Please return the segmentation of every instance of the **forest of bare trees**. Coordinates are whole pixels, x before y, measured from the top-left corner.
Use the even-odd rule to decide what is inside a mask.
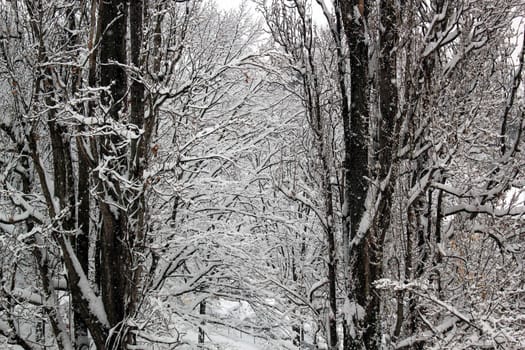
[[[449,349],[525,349],[525,159],[523,148],[525,124],[525,4],[520,0],[250,0],[228,10],[221,0],[0,0],[0,348],[16,350],[207,349],[211,350],[316,349],[338,350]]]

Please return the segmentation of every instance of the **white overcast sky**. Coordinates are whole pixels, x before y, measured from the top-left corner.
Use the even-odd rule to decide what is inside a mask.
[[[224,9],[229,9],[234,8],[239,6],[242,0],[215,0],[219,7],[223,8]]]
[[[239,6],[243,0],[215,0],[215,1],[220,8],[228,10],[231,9],[235,8]],[[313,2],[313,12],[314,10],[313,17],[314,23],[320,24],[325,22],[324,16],[321,9],[317,3],[318,2]],[[327,5],[330,6],[331,2],[332,1],[326,1]],[[253,3],[252,3],[248,0],[249,5],[253,5]]]

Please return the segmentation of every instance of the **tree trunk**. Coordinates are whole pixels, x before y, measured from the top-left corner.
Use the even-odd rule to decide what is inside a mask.
[[[396,61],[397,29],[396,8],[393,0],[380,0],[379,60],[378,81],[379,115],[374,119],[372,134],[375,140],[372,145],[369,141],[369,122],[368,50],[366,42],[367,14],[368,9],[364,0],[340,1],[339,6],[349,48],[351,77],[350,100],[350,122],[344,125],[345,141],[345,190],[343,210],[344,229],[345,249],[348,256],[347,278],[349,282],[348,301],[354,311],[346,315],[344,349],[379,349],[381,345],[381,299],[378,291],[374,290],[373,282],[382,277],[384,237],[390,226],[391,208],[393,189],[392,175],[394,166],[393,160],[397,140],[396,125],[398,102],[396,79]],[[373,178],[375,188],[369,187],[366,178]],[[369,227],[365,227],[368,220],[372,220]],[[377,207],[377,212],[373,213],[373,207]],[[362,308],[364,315],[357,312]]]
[[[205,340],[206,333],[203,327],[199,327],[198,330],[198,344],[204,344]],[[204,300],[200,302],[199,307],[199,314],[204,316],[205,314],[206,316],[206,300]],[[201,321],[201,325],[204,326],[205,324],[205,320]]]
[[[121,180],[108,175],[112,172],[123,175],[127,172],[126,154],[127,150],[126,143],[117,133],[113,133],[109,136],[100,136],[100,169],[102,164],[107,163],[98,172],[98,191],[104,196],[98,199],[102,222],[100,264],[101,271],[97,271],[100,275],[100,285],[102,298],[106,311],[110,327],[117,327],[108,343],[109,348],[125,349],[125,334],[120,333],[125,331],[126,307],[129,301],[126,296],[132,262],[127,245],[128,235],[128,221],[133,219],[121,208],[128,204],[123,202],[123,194],[128,189],[122,188]],[[127,90],[127,75],[122,65],[126,64],[127,5],[125,0],[100,1],[99,15],[102,34],[100,42],[100,86],[109,86],[109,92],[103,95],[102,102],[108,110],[108,117],[117,122],[121,121],[126,108],[125,97]]]
[[[377,149],[373,149],[374,163],[372,171],[372,177],[381,187],[377,213],[371,229],[370,238],[370,276],[368,280],[370,293],[365,318],[366,327],[363,339],[367,350],[380,349],[382,336],[380,312],[381,308],[381,297],[379,291],[373,287],[373,283],[382,277],[383,271],[383,245],[386,234],[390,227],[396,168],[396,155],[398,140],[398,110],[397,61],[397,46],[398,42],[397,23],[397,9],[395,0],[380,0],[379,59],[378,82],[379,114],[375,123],[377,129],[374,136],[378,138],[374,144]]]
[[[368,77],[368,49],[365,30],[366,26],[367,7],[364,0],[354,0],[350,1],[339,1],[338,5],[349,49],[350,79],[350,107],[349,116],[343,115],[344,139],[345,143],[344,174],[343,230],[344,250],[346,264],[347,297],[349,305],[359,304],[353,310],[364,307],[367,301],[368,291],[367,283],[369,271],[369,263],[367,238],[363,239],[357,247],[351,248],[350,243],[356,236],[360,221],[365,210],[365,203],[368,187],[367,178],[369,174],[368,162],[369,118],[368,98],[369,94]],[[361,322],[358,311],[354,314],[346,313],[344,323],[344,350],[356,350],[361,348],[360,334]]]

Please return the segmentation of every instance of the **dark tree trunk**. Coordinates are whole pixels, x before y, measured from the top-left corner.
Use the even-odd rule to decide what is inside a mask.
[[[198,344],[204,344],[206,335],[205,331],[203,327],[199,327],[198,330]],[[199,314],[202,315],[206,315],[206,300],[204,300],[200,302],[199,307]],[[204,326],[205,324],[205,320],[201,321],[201,325]]]
[[[344,346],[345,350],[365,348],[369,350],[379,349],[381,345],[381,321],[380,317],[381,299],[378,291],[373,289],[373,282],[382,277],[383,253],[383,241],[390,224],[393,183],[392,179],[394,152],[397,142],[396,122],[398,107],[398,100],[396,80],[396,70],[397,20],[394,0],[381,0],[379,4],[380,8],[379,57],[378,82],[379,115],[374,118],[372,134],[375,142],[370,144],[370,134],[368,58],[368,48],[366,42],[367,5],[364,0],[340,1],[339,7],[349,49],[351,82],[350,93],[350,122],[345,121],[344,129],[345,137],[345,190],[343,212],[343,220],[347,254],[348,302],[358,304],[351,309],[363,308],[364,312],[363,318],[355,314],[346,316],[353,319],[345,319]],[[361,222],[366,223],[362,215],[371,215],[373,206],[377,207],[377,212],[371,216],[372,221],[370,227],[359,228]],[[375,188],[370,188],[366,178],[373,179]],[[366,203],[367,192],[372,203]]]
[[[399,125],[398,110],[397,61],[396,55],[398,42],[397,21],[397,9],[395,0],[381,0],[379,6],[380,15],[379,46],[380,53],[379,58],[378,83],[379,113],[377,117],[375,135],[377,139],[374,145],[378,148],[373,150],[374,164],[372,171],[372,178],[382,186],[379,200],[377,215],[374,220],[369,238],[370,244],[370,275],[368,280],[370,293],[365,318],[366,327],[363,339],[367,350],[380,349],[382,335],[380,314],[381,306],[381,297],[379,291],[373,288],[373,283],[382,277],[383,269],[383,245],[386,234],[390,227],[392,208],[392,201],[396,168],[395,160],[398,141],[398,129]]]
[[[68,162],[66,169],[68,170],[67,179],[67,192],[69,197],[70,225],[70,229],[77,229],[77,234],[72,237],[71,242],[78,260],[85,275],[88,276],[89,260],[90,211],[90,195],[89,191],[90,163],[85,153],[80,151],[78,155],[77,184],[77,189],[74,188],[75,184],[73,177],[73,162],[70,156],[64,157],[64,161]],[[72,321],[74,328],[74,334],[73,341],[76,350],[85,350],[89,349],[90,343],[87,325],[77,305],[73,305],[73,317]],[[79,10],[76,6],[71,5],[67,12],[68,28],[66,36],[68,40],[65,44],[69,47],[69,50],[75,51],[79,44],[79,37],[76,33],[77,28],[76,15]],[[72,69],[70,94],[75,95],[78,91],[82,78],[80,69]],[[64,152],[70,154],[71,145],[65,144]],[[77,137],[77,150],[80,149],[78,142],[83,142],[82,137]],[[75,197],[76,192],[79,204],[77,205]],[[60,138],[66,138],[63,133]],[[76,215],[76,225],[73,223]],[[81,112],[80,107],[77,112]]]
[[[100,264],[100,286],[103,303],[105,307],[110,327],[122,326],[126,316],[126,306],[129,302],[126,298],[127,286],[131,261],[126,243],[127,237],[127,224],[128,214],[116,205],[125,205],[122,201],[123,189],[118,179],[99,173],[98,191],[106,197],[98,199],[102,221]],[[109,86],[109,92],[103,95],[102,103],[108,110],[108,117],[117,122],[122,121],[122,116],[125,112],[125,97],[127,89],[127,73],[121,65],[126,65],[127,3],[123,0],[100,1],[99,16],[101,29],[100,52],[100,86]],[[127,170],[126,154],[128,149],[118,134],[114,133],[110,136],[100,137],[100,157],[99,162],[103,163],[110,159],[105,168],[118,174],[124,174]],[[109,348],[121,349],[125,347],[123,334],[118,334],[124,330],[120,327],[115,330],[115,335],[108,342]],[[103,169],[98,171],[107,171]]]
[[[141,66],[141,51],[143,40],[143,24],[144,6],[142,0],[127,2],[123,0],[101,2],[99,13],[101,30],[100,57],[100,85],[110,87],[110,94],[103,96],[103,101],[109,109],[109,117],[115,121],[129,124],[133,126],[130,130],[145,130],[141,135],[137,133],[129,142],[115,131],[110,137],[101,137],[100,142],[100,161],[104,162],[108,157],[112,158],[107,167],[123,177],[127,176],[131,186],[122,183],[120,179],[104,176],[99,178],[99,189],[117,205],[109,204],[104,198],[99,199],[102,221],[101,244],[101,294],[111,328],[116,326],[119,333],[109,340],[110,346],[120,349],[135,343],[135,337],[126,327],[125,320],[134,316],[139,302],[140,286],[143,270],[142,253],[145,247],[146,215],[143,175],[149,148],[149,144],[155,118],[145,118],[144,101],[145,90],[139,73]],[[126,70],[128,48],[126,40],[128,23],[129,25],[129,53],[132,69]],[[129,96],[127,96],[128,78],[130,82]],[[122,117],[129,114],[128,121]]]
[[[140,252],[144,249],[145,243],[146,220],[145,216],[147,211],[143,183],[143,175],[148,157],[149,146],[154,118],[152,114],[145,122],[145,89],[140,76],[131,75],[130,100],[130,122],[137,127],[145,131],[142,137],[131,141],[130,158],[130,171],[132,180],[136,183],[138,188],[136,198],[130,205],[130,210],[134,221],[130,224],[131,232],[128,238],[129,247],[134,266],[130,271],[131,284],[129,284],[127,293],[130,299],[126,313],[131,315],[135,313],[138,302],[140,279],[142,277],[143,263],[140,258],[143,254],[135,254],[136,250]],[[143,40],[143,25],[144,5],[143,0],[131,1],[129,7],[130,49],[131,65],[140,72],[141,64],[141,52]]]
[[[358,228],[365,209],[365,203],[368,187],[367,179],[369,175],[368,158],[369,122],[368,50],[365,31],[366,25],[367,7],[364,0],[353,0],[351,1],[339,1],[338,8],[344,29],[349,50],[350,78],[350,106],[348,115],[343,115],[345,148],[344,169],[345,176],[343,214],[344,246],[347,266],[345,266],[347,283],[348,302],[359,304],[360,308],[366,305],[368,293],[369,258],[367,238],[362,239],[360,245],[351,248],[351,241],[356,237]],[[344,320],[344,350],[356,350],[361,348],[360,333],[361,324],[356,315],[346,315],[353,318]],[[353,11],[356,7],[359,11]]]
[[[90,166],[84,155],[79,155],[78,191],[79,203],[77,208],[78,226],[79,232],[74,241],[74,249],[81,266],[86,276],[88,275],[89,261],[89,248],[90,226],[90,207],[89,178]],[[89,347],[89,339],[86,324],[77,310],[74,315],[75,335],[75,344],[78,350],[87,350]]]

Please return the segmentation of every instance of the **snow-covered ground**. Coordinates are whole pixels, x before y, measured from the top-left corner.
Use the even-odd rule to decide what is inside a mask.
[[[208,340],[210,343],[217,344],[217,349],[232,350],[263,350],[268,349],[269,344],[261,343],[264,341],[249,335],[240,333],[232,330],[229,334],[224,335],[220,334],[208,334]]]

